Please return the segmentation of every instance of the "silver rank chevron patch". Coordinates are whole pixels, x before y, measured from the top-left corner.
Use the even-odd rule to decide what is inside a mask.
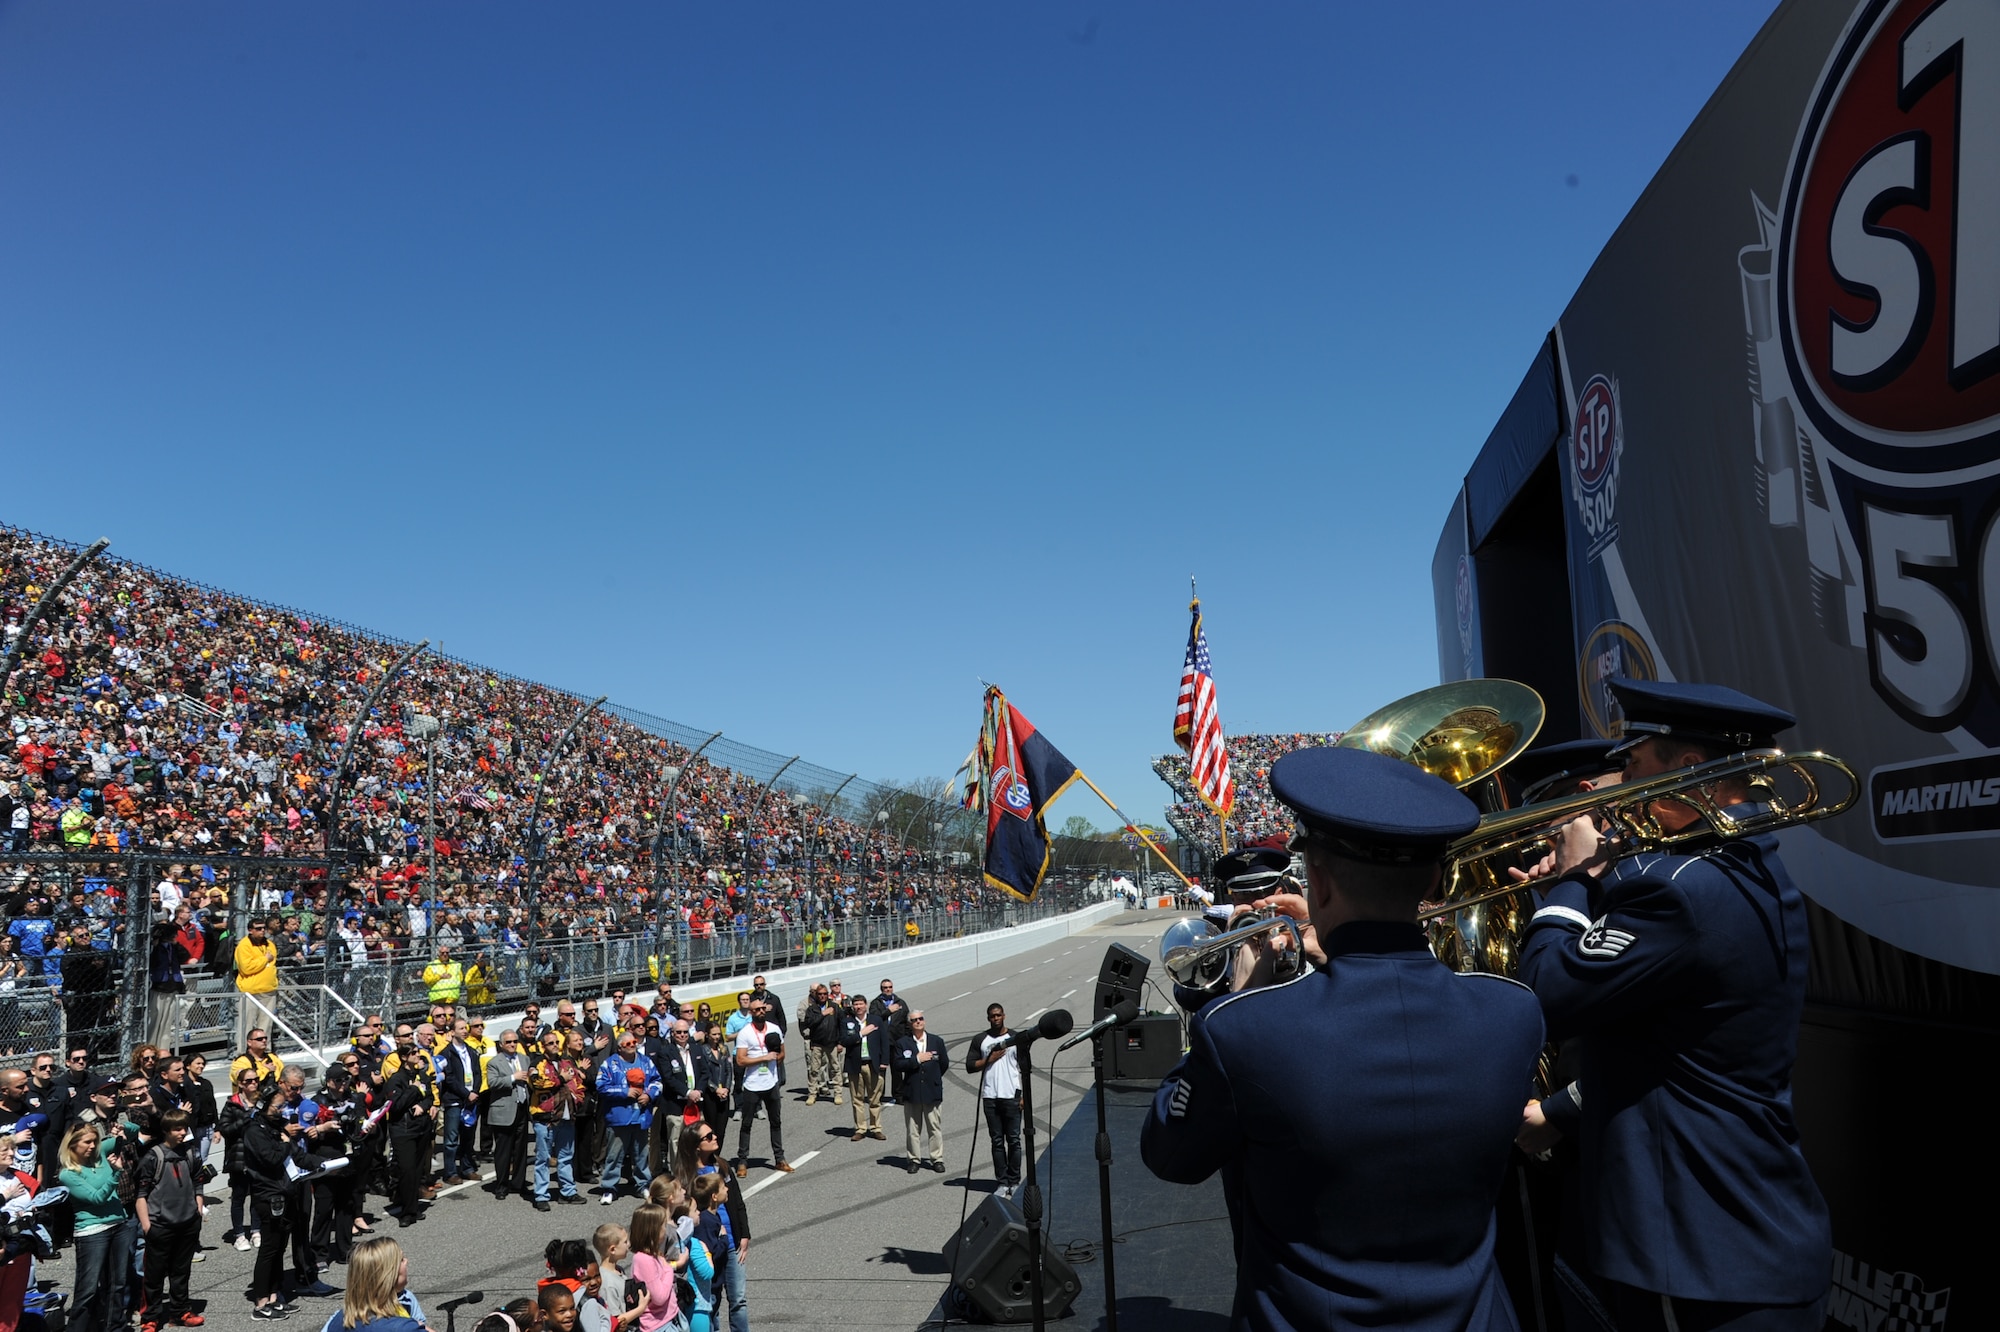
[[[1615,958],[1635,941],[1635,936],[1627,931],[1609,928],[1601,918],[1592,924],[1579,938],[1578,949],[1580,955],[1593,958]]]
[[[1177,1080],[1170,1098],[1169,1117],[1177,1119],[1185,1117],[1191,1092],[1188,1082],[1181,1080]]]

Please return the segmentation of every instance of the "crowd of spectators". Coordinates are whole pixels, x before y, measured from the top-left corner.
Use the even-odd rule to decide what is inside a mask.
[[[477,1184],[498,1202],[516,1198],[536,1212],[637,1200],[629,1222],[598,1225],[588,1239],[551,1239],[534,1293],[501,1305],[498,1332],[613,1332],[636,1325],[640,1332],[747,1332],[750,1219],[742,1180],[754,1166],[791,1173],[781,1142],[782,1110],[853,1097],[852,1144],[884,1141],[883,1102],[902,1105],[911,1150],[905,1169],[944,1171],[938,1113],[948,1048],[886,977],[873,997],[843,994],[840,981],[817,984],[793,1010],[758,977],[729,1004],[679,1003],[666,985],[644,1004],[623,993],[528,1007],[504,1028],[457,1004],[435,1003],[420,1021],[364,1017],[317,1075],[283,1061],[262,1028],[251,1028],[221,1087],[210,1085],[203,1056],[143,1043],[107,1067],[87,1041],[0,1072],[0,1137],[12,1144],[11,1169],[0,1171],[0,1208],[12,1216],[0,1262],[0,1314],[22,1310],[31,1265],[70,1254],[69,1280],[32,1283],[38,1311],[60,1284],[74,1332],[152,1332],[203,1325],[213,1312],[190,1294],[191,1266],[222,1250],[244,1255],[251,1317],[277,1322],[340,1294],[347,1328],[416,1332],[423,1321],[401,1247],[373,1232],[386,1216],[405,1229],[422,1223],[441,1192]],[[996,1181],[1005,1187],[1019,1180],[1018,1117],[1009,1158],[994,1127]],[[984,1080],[988,1095],[1010,1098],[1019,1075],[996,1069]],[[750,1156],[758,1121],[768,1124],[770,1156]],[[344,1293],[323,1279],[332,1266],[346,1267]],[[998,1005],[988,1009],[993,1041],[1004,1033]],[[724,1152],[732,1120],[738,1128],[734,1158]],[[787,1063],[806,1083],[787,1089]]]
[[[1230,846],[1236,847],[1288,836],[1296,820],[1275,799],[1269,785],[1269,770],[1279,757],[1296,750],[1334,744],[1341,733],[1297,733],[1230,736],[1227,743],[1236,795],[1228,826]],[[1178,753],[1154,758],[1153,769],[1175,795],[1167,810],[1167,820],[1181,836],[1197,843],[1210,858],[1220,854],[1219,829],[1213,811],[1198,798],[1191,781],[1187,756]]]
[[[331,877],[259,878],[253,909],[272,914],[281,965],[322,954],[331,935],[337,961],[428,955],[437,940],[497,953],[522,949],[530,932],[524,890],[534,836],[542,838],[542,940],[642,934],[655,925],[654,847],[668,848],[666,922],[698,938],[743,929],[959,909],[985,896],[976,872],[940,868],[886,824],[851,820],[791,799],[606,709],[592,712],[550,769],[538,830],[527,826],[545,758],[581,699],[430,652],[418,655],[369,718],[358,717],[365,697],[399,653],[397,645],[350,628],[214,591],[104,556],[86,567],[31,632],[25,619],[74,552],[26,532],[0,527],[0,623],[20,662],[0,699],[0,850],[185,856],[150,886],[161,910],[197,912],[230,899],[230,869],[215,857],[310,858],[326,854],[329,795],[338,751],[359,724],[334,844],[350,856]],[[60,984],[63,954],[113,948],[123,924],[116,878],[91,882],[75,911],[66,900],[75,878],[17,865],[1,877],[0,984]],[[686,768],[670,810],[665,799],[669,764]],[[420,740],[411,722],[421,715],[441,724],[435,736]]]

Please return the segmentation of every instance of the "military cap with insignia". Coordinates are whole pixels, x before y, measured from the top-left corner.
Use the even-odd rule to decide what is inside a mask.
[[[1506,771],[1520,786],[1523,803],[1545,798],[1552,788],[1610,772],[1622,765],[1610,755],[1616,741],[1610,739],[1589,738],[1539,746],[1526,751],[1507,766]]]
[[[1269,773],[1270,786],[1277,799],[1291,809],[1312,838],[1342,856],[1369,863],[1410,864],[1439,859],[1450,842],[1473,831],[1480,818],[1474,803],[1442,780],[1409,763],[1365,750],[1317,746],[1280,757]]]
[[[1218,858],[1212,866],[1211,873],[1219,891],[1235,896],[1262,897],[1279,890],[1283,877],[1291,868],[1292,858],[1289,852],[1261,846],[1248,846],[1232,851]]]
[[[1797,719],[1793,714],[1726,686],[1676,682],[1640,681],[1616,676],[1608,684],[1624,715],[1624,735],[1611,751],[1614,756],[1625,753],[1646,739],[1660,737],[1735,750],[1769,747],[1776,732],[1793,727]]]

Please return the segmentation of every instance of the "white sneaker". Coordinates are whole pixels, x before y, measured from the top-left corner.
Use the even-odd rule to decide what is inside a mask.
[[[234,1248],[238,1251],[247,1252],[252,1249],[252,1244],[249,1237],[239,1234],[234,1241]]]
[[[602,1193],[601,1200],[601,1205],[607,1207],[612,1205],[615,1196],[611,1192]]]
[[[261,1232],[253,1232],[251,1236],[251,1244],[253,1248],[261,1248]]]

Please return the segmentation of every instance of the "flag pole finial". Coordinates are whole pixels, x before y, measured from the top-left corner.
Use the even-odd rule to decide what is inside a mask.
[[[1196,578],[1191,573],[1190,578],[1190,591],[1191,595],[1190,610],[1198,608],[1199,604],[1199,599],[1196,587]]]

